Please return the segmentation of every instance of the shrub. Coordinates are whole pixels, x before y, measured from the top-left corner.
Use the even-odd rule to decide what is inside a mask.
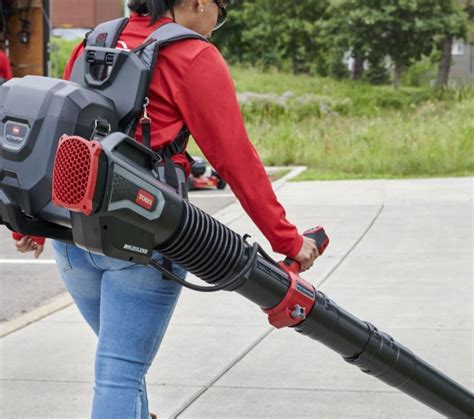
[[[57,78],[61,78],[63,75],[65,67],[73,50],[83,39],[71,40],[65,40],[61,38],[52,37],[50,45],[51,53],[51,76]]]

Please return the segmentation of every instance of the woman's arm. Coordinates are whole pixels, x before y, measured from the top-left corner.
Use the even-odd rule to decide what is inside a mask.
[[[215,47],[210,46],[195,58],[186,75],[180,88],[176,93],[175,99],[187,126],[201,149],[211,164],[227,182],[248,214],[269,241],[274,251],[294,258],[303,247],[303,238],[294,226],[287,220],[285,211],[277,199],[261,161],[247,134],[230,73],[224,59]]]

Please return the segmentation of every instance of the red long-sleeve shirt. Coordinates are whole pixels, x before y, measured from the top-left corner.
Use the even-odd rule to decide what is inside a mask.
[[[149,93],[150,103],[147,113],[152,122],[151,144],[154,149],[172,142],[185,124],[210,163],[227,182],[250,217],[269,241],[274,251],[293,257],[297,255],[303,245],[303,239],[294,225],[288,222],[284,209],[278,202],[259,156],[249,140],[239,106],[230,72],[222,56],[214,45],[198,40],[185,40],[170,45],[160,50]],[[159,26],[172,20],[166,18],[160,19],[156,24],[149,26],[150,18],[133,13],[120,38],[118,47],[132,49],[139,46]],[[75,49],[65,70],[64,78],[69,78],[75,61],[83,52],[82,44]],[[191,167],[184,155],[177,155],[173,159],[184,167],[188,175]],[[139,129],[135,138],[141,142],[141,133]]]

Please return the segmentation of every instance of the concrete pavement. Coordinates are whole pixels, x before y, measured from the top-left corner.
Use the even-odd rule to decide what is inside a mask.
[[[373,323],[466,387],[473,389],[473,178],[423,180],[311,182],[285,184],[277,194],[287,210],[288,218],[302,230],[317,225],[324,225],[332,241],[327,251],[311,271],[303,275],[347,310]],[[272,330],[259,309],[239,296],[223,292],[216,295],[199,294],[185,289],[160,352],[147,378],[151,410],[164,418],[438,418],[438,414],[344,362],[340,357],[321,345],[289,330]],[[91,404],[95,339],[74,307],[68,307],[0,340],[0,418],[87,418]],[[238,233],[248,233],[267,248],[266,242],[247,217],[233,205],[219,214]]]

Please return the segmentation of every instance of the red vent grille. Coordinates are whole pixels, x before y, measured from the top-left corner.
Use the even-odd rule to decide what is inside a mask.
[[[56,154],[53,175],[53,182],[52,201],[57,205],[76,212],[81,212],[87,215],[91,214],[93,210],[93,199],[96,183],[99,158],[101,151],[100,143],[96,141],[89,141],[83,138],[75,136],[63,136],[60,141]]]

